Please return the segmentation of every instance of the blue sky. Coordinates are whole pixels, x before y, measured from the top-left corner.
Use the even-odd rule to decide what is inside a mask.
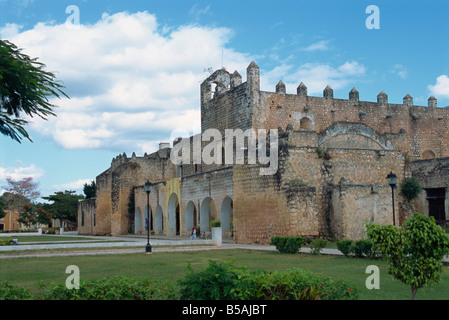
[[[17,179],[32,175],[39,184],[43,196],[67,189],[82,192],[82,185],[108,168],[113,157],[124,152],[129,156],[134,152],[139,156],[156,150],[159,142],[171,142],[175,137],[199,131],[199,84],[208,75],[205,69],[226,67],[231,72],[237,70],[245,78],[246,68],[253,59],[261,68],[261,88],[272,92],[279,79],[286,83],[288,93],[295,93],[299,83],[304,81],[311,95],[321,96],[324,88],[329,84],[334,90],[334,97],[346,99],[352,87],[357,87],[361,100],[374,101],[381,90],[389,94],[389,103],[402,103],[402,98],[408,93],[413,96],[415,105],[426,105],[431,94],[437,98],[439,107],[449,106],[449,1],[360,1],[189,1],[158,1],[86,0],[80,1],[0,0],[0,37],[16,44],[32,57],[38,57],[66,86],[65,91],[71,99],[51,100],[57,105],[56,116],[44,122],[34,118],[28,128],[34,143],[23,140],[21,144],[0,136],[0,186],[4,185],[4,177],[11,176]],[[379,29],[367,29],[366,22],[373,12],[365,13],[369,4],[379,7]],[[79,8],[79,17],[71,10],[66,13],[68,6]]]

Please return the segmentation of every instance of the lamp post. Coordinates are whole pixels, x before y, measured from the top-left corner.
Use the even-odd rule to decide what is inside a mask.
[[[387,177],[388,183],[390,185],[392,192],[392,197],[393,215],[393,224],[395,227],[395,214],[394,197],[394,188],[395,188],[397,184],[397,179],[396,181],[397,176],[394,173],[390,172]]]
[[[150,218],[149,214],[150,210],[149,203],[149,195],[151,191],[152,187],[152,184],[151,184],[148,179],[144,186],[144,189],[147,194],[147,219],[148,223],[147,228],[147,238],[146,253],[149,254],[152,252],[151,246],[149,241],[150,225]]]

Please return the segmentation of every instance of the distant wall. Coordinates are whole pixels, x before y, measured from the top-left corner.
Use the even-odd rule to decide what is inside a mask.
[[[411,164],[412,175],[416,178],[423,189],[418,198],[414,202],[415,210],[426,215],[430,215],[429,208],[429,201],[427,191],[434,189],[445,189],[444,202],[445,220],[449,220],[449,157],[444,158],[440,158],[416,161]]]
[[[92,198],[88,199],[78,200],[78,234],[83,235],[99,235],[108,234],[107,230],[103,230],[104,224],[98,224],[96,213],[96,198]]]

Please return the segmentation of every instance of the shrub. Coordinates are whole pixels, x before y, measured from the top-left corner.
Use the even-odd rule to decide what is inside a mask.
[[[403,195],[407,200],[409,202],[418,197],[419,193],[422,191],[422,187],[420,185],[418,181],[415,177],[411,177],[409,178],[405,178],[401,184],[400,187],[401,195]]]
[[[7,246],[11,244],[11,239],[0,239],[0,246]]]
[[[328,299],[330,300],[347,299],[358,299],[357,289],[347,282],[343,281],[334,281],[328,278],[316,275],[304,269],[296,268],[281,272],[250,271],[245,267],[237,267],[230,263],[218,263],[210,261],[209,266],[198,272],[193,272],[189,266],[188,275],[183,280],[179,281],[181,288],[181,299],[206,300],[310,300]]]
[[[370,256],[370,254],[372,247],[372,242],[368,239],[364,239],[360,240],[357,240],[354,245],[354,249],[353,249],[355,257],[360,258]]]
[[[209,266],[198,272],[194,272],[189,264],[187,268],[187,274],[185,278],[179,281],[180,287],[180,299],[185,300],[227,300],[244,299],[247,297],[246,293],[255,290],[251,288],[251,281],[245,278],[245,267],[237,267],[230,263],[218,263],[213,261],[209,261]]]
[[[20,288],[13,284],[8,281],[4,281],[0,283],[0,300],[28,300],[32,298],[32,296],[26,288]]]
[[[441,280],[442,266],[442,260],[445,255],[449,254],[449,238],[441,227],[436,225],[433,217],[429,217],[418,213],[416,213],[405,221],[401,227],[378,225],[371,223],[367,224],[367,235],[375,244],[383,254],[390,266],[389,272],[397,279],[410,286],[412,290],[412,299],[415,299],[416,295],[418,289],[428,285],[432,285],[437,283]]]
[[[376,247],[371,239],[363,239],[355,242],[353,252],[354,250],[354,255],[359,258],[368,257],[366,258],[373,259],[381,257],[381,253],[377,251]]]
[[[277,236],[272,238],[271,237],[270,243],[275,246],[278,251],[282,253],[287,253],[292,254],[297,253],[303,244],[305,244],[306,240],[304,237],[293,236],[287,237]]]
[[[312,239],[311,252],[312,254],[316,255],[320,253],[323,248],[325,248],[328,242],[326,239],[314,239],[313,241]]]
[[[222,226],[221,225],[221,224],[220,220],[213,220],[209,222],[211,223],[210,224],[211,228],[218,227]]]
[[[357,289],[350,283],[343,281],[335,281],[329,278],[314,274],[307,270],[299,268],[294,268],[281,272],[259,272],[258,277],[264,281],[258,283],[258,294],[252,299],[274,300],[330,300],[353,299],[358,299]]]
[[[80,289],[67,289],[64,283],[51,283],[43,292],[42,298],[46,300],[161,300],[176,299],[177,295],[174,286],[169,283],[164,283],[146,278],[136,279],[122,276],[106,278],[88,280],[80,280]]]
[[[164,283],[146,278],[135,279],[123,276],[80,281],[80,289],[67,289],[64,283],[49,283],[39,282],[38,286],[42,293],[38,296],[32,296],[27,289],[20,288],[8,282],[0,283],[0,300],[46,299],[53,300],[176,300],[284,300],[325,300],[358,299],[358,290],[351,283],[344,281],[336,281],[300,268],[294,268],[281,272],[251,271],[245,266],[235,266],[231,263],[219,263],[209,260],[209,265],[197,272],[193,272],[189,265],[188,272],[185,278],[178,281],[179,286],[169,283]]]
[[[343,240],[337,241],[337,246],[338,250],[344,254],[346,256],[351,256],[353,253],[353,241],[351,240],[345,239],[347,240]]]
[[[373,243],[370,239],[362,239],[354,242],[351,240],[342,240],[337,242],[337,249],[341,252],[346,256],[354,256],[357,258],[368,258],[373,259],[377,258],[381,255],[376,249]]]

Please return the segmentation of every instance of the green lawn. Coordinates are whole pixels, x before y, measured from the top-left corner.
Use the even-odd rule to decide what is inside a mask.
[[[154,253],[150,255],[143,254],[109,255],[70,257],[8,259],[0,260],[0,268],[1,280],[8,280],[35,291],[34,285],[39,279],[47,282],[65,282],[68,275],[64,273],[68,265],[77,265],[80,269],[81,279],[98,278],[120,275],[135,277],[141,277],[146,276],[165,281],[175,281],[184,277],[186,273],[186,266],[190,263],[195,270],[207,265],[208,260],[223,261],[234,261],[238,265],[243,265],[256,269],[261,269],[269,271],[280,271],[295,267],[300,267],[335,279],[350,281],[360,289],[360,298],[372,300],[376,299],[397,300],[403,299],[408,300],[411,296],[410,288],[395,280],[388,273],[388,268],[384,261],[378,260],[359,259],[340,256],[315,256],[307,254],[299,254],[291,255],[274,252],[263,252],[236,250],[215,250],[209,251]],[[434,287],[422,289],[418,291],[417,299],[449,299],[449,266],[444,266],[442,281]],[[365,272],[367,265],[377,265],[380,269],[380,290],[368,290],[365,286],[365,281],[368,276]]]

